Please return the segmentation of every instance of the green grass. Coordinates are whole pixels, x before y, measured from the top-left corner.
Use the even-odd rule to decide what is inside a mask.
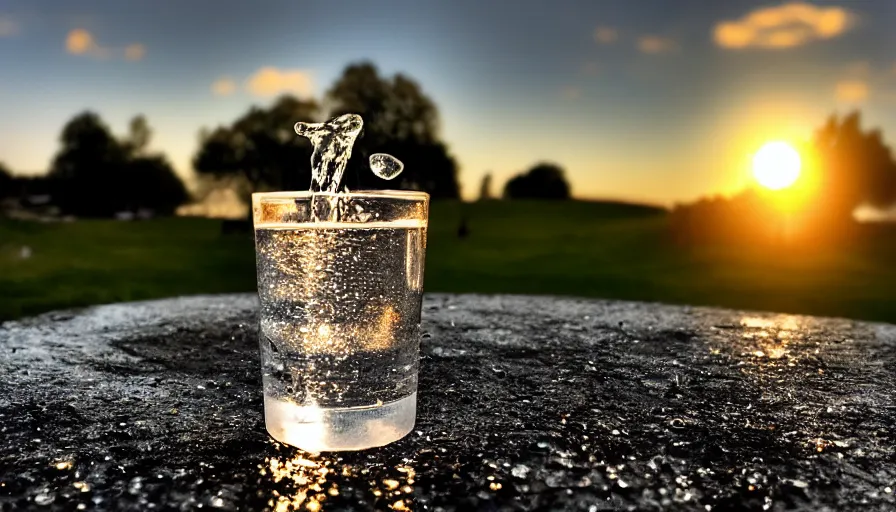
[[[468,204],[441,201],[432,205],[425,279],[427,291],[554,294],[655,301],[825,315],[896,322],[896,266],[896,240],[882,238],[873,250],[848,247],[808,250],[782,250],[711,247],[684,250],[665,241],[666,217],[646,209],[599,203],[495,202]],[[66,307],[190,294],[253,291],[255,287],[254,258],[251,236],[221,236],[219,221],[196,219],[164,219],[145,222],[83,221],[67,224],[42,224],[0,221],[0,319],[8,319]],[[455,234],[462,215],[468,216],[469,236],[461,241]],[[17,254],[23,244],[33,248],[33,257],[22,260]]]
[[[174,218],[147,222],[85,221],[70,223],[39,224],[7,221],[0,223],[0,318],[13,318],[59,308],[189,294],[247,291],[255,287],[254,256],[250,239],[219,235],[220,221]],[[32,247],[32,257],[24,260],[18,256],[22,245]]]

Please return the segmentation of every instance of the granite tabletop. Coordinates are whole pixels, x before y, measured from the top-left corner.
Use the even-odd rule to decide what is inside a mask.
[[[52,313],[0,325],[0,509],[117,510],[587,510],[896,510],[896,402],[896,326],[833,319],[639,303],[523,296],[428,295],[425,300],[417,422],[412,434],[386,447],[357,452],[309,454],[271,440],[264,429],[253,294],[188,297]]]

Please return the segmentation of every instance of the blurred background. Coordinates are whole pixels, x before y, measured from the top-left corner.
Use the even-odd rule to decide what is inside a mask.
[[[896,136],[896,2],[869,0],[794,2],[731,0],[556,1],[334,2],[313,1],[201,2],[6,0],[0,3],[0,321],[66,307],[189,294],[255,290],[254,253],[246,200],[253,191],[308,189],[310,145],[291,131],[295,121],[320,121],[344,112],[360,113],[366,124],[343,182],[350,188],[425,189],[433,196],[425,281],[426,291],[555,294],[655,301],[827,315],[895,322],[896,164],[890,146]],[[378,180],[365,165],[373,152],[390,152],[405,163],[406,171],[393,182]]]

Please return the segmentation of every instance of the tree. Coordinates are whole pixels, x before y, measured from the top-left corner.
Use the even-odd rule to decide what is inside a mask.
[[[0,162],[0,198],[8,197],[12,194],[11,187],[12,189],[13,179],[11,174],[2,162]]]
[[[361,148],[363,161],[357,158],[354,152],[352,159],[360,168],[355,167],[353,189],[367,188],[371,189],[394,188],[426,191],[435,199],[455,199],[459,197],[460,190],[457,178],[457,163],[449,153],[445,144],[441,142],[419,143],[406,140],[393,140],[376,149]],[[381,152],[391,154],[404,163],[404,171],[393,181],[385,181],[375,176],[368,166],[366,152],[372,153]]]
[[[517,175],[508,181],[504,189],[504,197],[510,199],[520,199],[524,198],[539,199],[570,199],[570,188],[565,178],[563,169],[555,164],[541,163],[532,168],[528,172]]]
[[[126,153],[98,115],[92,112],[85,112],[76,116],[65,125],[60,136],[61,148],[54,159],[49,175],[54,184],[54,200],[63,212],[83,216],[109,216],[124,208],[127,202],[122,194],[120,174],[126,160]]]
[[[128,153],[134,156],[138,156],[143,155],[152,137],[152,131],[146,119],[143,115],[138,115],[131,119],[129,126],[129,136],[123,143]]]
[[[327,100],[332,106],[330,117],[348,113],[360,114],[364,121],[364,130],[355,145],[352,157],[347,167],[344,182],[351,188],[399,188],[425,190],[435,198],[459,198],[460,189],[457,179],[457,165],[444,143],[440,141],[438,130],[439,120],[437,107],[416,82],[400,73],[390,77],[381,77],[373,64],[365,62],[348,66],[327,93]],[[396,179],[397,183],[380,179],[369,170],[368,155],[379,152],[389,153],[406,164],[403,173]]]
[[[312,149],[309,140],[296,136],[292,126],[298,121],[315,121],[318,115],[318,105],[312,101],[305,101],[289,96],[279,97],[269,108],[253,107],[230,126],[220,126],[209,132],[200,132],[200,147],[193,160],[194,169],[201,175],[218,179],[239,177],[247,184],[248,192],[273,189],[290,190],[307,189],[311,181],[310,160]]]
[[[189,195],[186,188],[165,157],[158,155],[152,155],[133,159],[127,163],[126,176],[128,191],[129,210],[148,209],[153,210],[156,214],[169,215],[173,214],[178,207],[188,201]]]
[[[390,78],[382,78],[371,63],[349,65],[328,92],[326,99],[331,108],[328,117],[334,117],[346,113],[357,113],[364,119],[364,130],[355,145],[342,183],[351,189],[378,188],[399,188],[425,190],[435,197],[458,198],[457,165],[438,135],[438,112],[433,102],[422,91],[417,83],[400,74]],[[279,98],[269,109],[254,107],[231,125],[200,132],[200,146],[193,160],[194,169],[201,175],[221,180],[231,180],[235,177],[246,186],[247,191],[278,189],[308,189],[311,182],[310,160],[312,149],[308,140],[295,134],[291,129],[297,121],[319,121],[319,109],[316,103],[286,96]],[[368,159],[372,153],[387,152],[406,164],[403,173],[393,181],[381,180],[370,171]]]
[[[492,173],[487,173],[483,178],[481,182],[479,196],[479,201],[484,201],[492,199],[491,185],[492,185]]]
[[[860,113],[854,112],[842,118],[831,116],[813,135],[814,156],[806,160],[808,179],[800,185],[805,188],[776,192],[748,190],[729,198],[714,198],[676,207],[670,218],[669,226],[675,240],[686,243],[705,242],[752,246],[763,244],[793,244],[804,248],[829,244],[844,245],[860,241],[870,231],[859,229],[853,218],[853,211],[862,204],[884,208],[896,202],[896,163],[879,130],[862,131]]]
[[[860,113],[854,112],[840,119],[832,115],[815,134],[813,143],[818,154],[821,180],[818,197],[819,204],[830,216],[849,220],[855,208],[864,203],[877,207],[888,207],[896,201],[896,163],[879,130],[862,131]]]
[[[90,217],[108,217],[120,211],[147,208],[162,213],[170,213],[187,199],[186,188],[166,160],[161,155],[146,155],[145,150],[151,131],[144,117],[138,116],[131,122],[131,136],[119,142],[98,115],[90,111],[76,116],[65,125],[60,136],[61,148],[54,159],[49,176],[53,184],[53,199],[64,213]]]

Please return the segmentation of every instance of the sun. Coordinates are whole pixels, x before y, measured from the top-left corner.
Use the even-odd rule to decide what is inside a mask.
[[[756,153],[753,158],[753,176],[760,185],[772,190],[779,190],[790,186],[799,178],[801,166],[801,159],[799,153],[789,143],[778,141],[765,143]]]

